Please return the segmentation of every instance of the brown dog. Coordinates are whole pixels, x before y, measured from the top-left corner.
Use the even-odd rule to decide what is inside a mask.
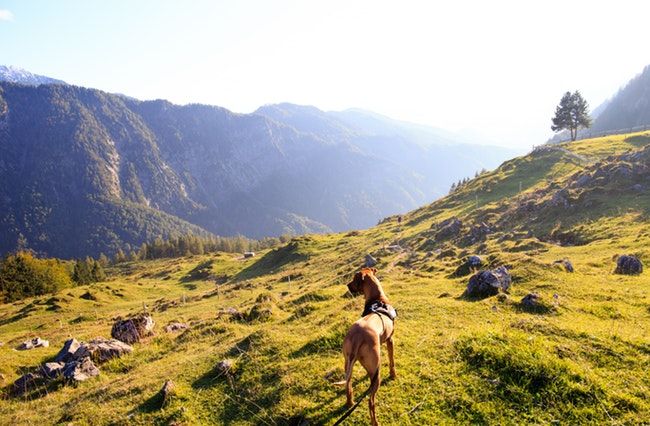
[[[353,280],[347,286],[352,294],[363,294],[365,298],[365,308],[361,318],[352,325],[344,340],[343,347],[343,354],[345,358],[345,379],[348,408],[354,405],[353,400],[351,380],[354,363],[358,360],[365,369],[371,379],[369,401],[369,406],[371,421],[373,426],[377,425],[375,410],[375,395],[380,385],[380,346],[384,341],[387,346],[391,379],[396,377],[393,354],[393,338],[395,311],[390,305],[378,279],[375,277],[376,269],[365,268],[355,274]]]

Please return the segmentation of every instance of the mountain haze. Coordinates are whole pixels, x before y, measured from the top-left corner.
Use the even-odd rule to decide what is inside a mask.
[[[196,104],[181,106],[162,100],[143,101],[86,88],[56,84],[42,84],[37,87],[0,82],[0,228],[0,253],[16,248],[18,240],[38,252],[64,257],[113,253],[120,247],[137,246],[156,237],[187,233],[231,235],[242,234],[251,237],[333,231],[369,227],[387,215],[406,211],[446,193],[451,183],[484,167],[493,168],[511,152],[502,148],[458,144],[423,126],[407,125],[370,113],[355,111],[327,113],[316,108],[286,104],[266,106],[251,114],[237,114],[220,107]]]

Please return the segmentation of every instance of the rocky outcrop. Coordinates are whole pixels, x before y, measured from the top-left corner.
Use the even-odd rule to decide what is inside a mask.
[[[73,359],[75,352],[80,348],[80,343],[76,339],[72,338],[65,342],[63,347],[55,357],[55,362],[61,362],[65,363]]]
[[[73,359],[79,359],[87,357],[98,363],[103,363],[111,359],[120,357],[133,351],[133,348],[129,345],[117,339],[109,339],[97,338],[86,343],[82,343],[75,353]]]
[[[617,265],[614,273],[618,274],[629,275],[637,275],[643,273],[643,265],[641,261],[636,256],[630,255],[621,255],[616,259]]]
[[[155,323],[152,317],[147,314],[141,314],[130,318],[124,319],[118,318],[113,325],[111,332],[112,337],[128,344],[132,344],[138,342],[145,337],[152,335]]]
[[[475,298],[479,298],[492,296],[497,294],[500,292],[506,292],[510,288],[512,279],[506,267],[501,266],[493,270],[487,270],[481,271],[472,276],[469,281],[466,289],[464,293],[464,297]]]
[[[62,362],[49,362],[44,364],[40,368],[40,373],[48,379],[55,379],[61,375],[62,375],[65,364]]]
[[[85,357],[80,359],[74,360],[66,363],[63,369],[63,376],[65,380],[72,382],[79,382],[87,380],[100,374],[100,371],[89,357]]]

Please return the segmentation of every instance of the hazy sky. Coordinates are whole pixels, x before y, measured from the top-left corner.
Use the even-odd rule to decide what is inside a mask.
[[[140,99],[165,98],[177,103],[197,102],[220,105],[238,112],[249,112],[266,103],[289,102],[314,105],[322,109],[365,108],[397,118],[455,130],[468,129],[500,144],[524,147],[540,143],[550,136],[550,119],[563,91],[581,89],[593,109],[616,91],[650,62],[648,23],[650,2],[547,1],[541,2],[511,1],[430,1],[330,0],[134,1],[0,0],[0,64],[13,65],[80,85],[131,95]]]

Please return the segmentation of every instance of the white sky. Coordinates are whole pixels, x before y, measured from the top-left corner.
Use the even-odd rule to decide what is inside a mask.
[[[453,2],[357,0],[300,1],[296,0],[173,1],[0,1],[0,10],[7,19],[0,19],[0,64],[15,65],[76,84],[122,93],[144,99],[165,98],[177,103],[197,102],[220,105],[238,112],[249,112],[266,103],[289,102],[314,105],[322,109],[364,108],[401,119],[454,130],[466,129],[502,145],[525,147],[541,143],[551,135],[549,118],[564,91],[580,89],[593,109],[650,63],[648,26],[650,2],[546,1],[459,1]]]

